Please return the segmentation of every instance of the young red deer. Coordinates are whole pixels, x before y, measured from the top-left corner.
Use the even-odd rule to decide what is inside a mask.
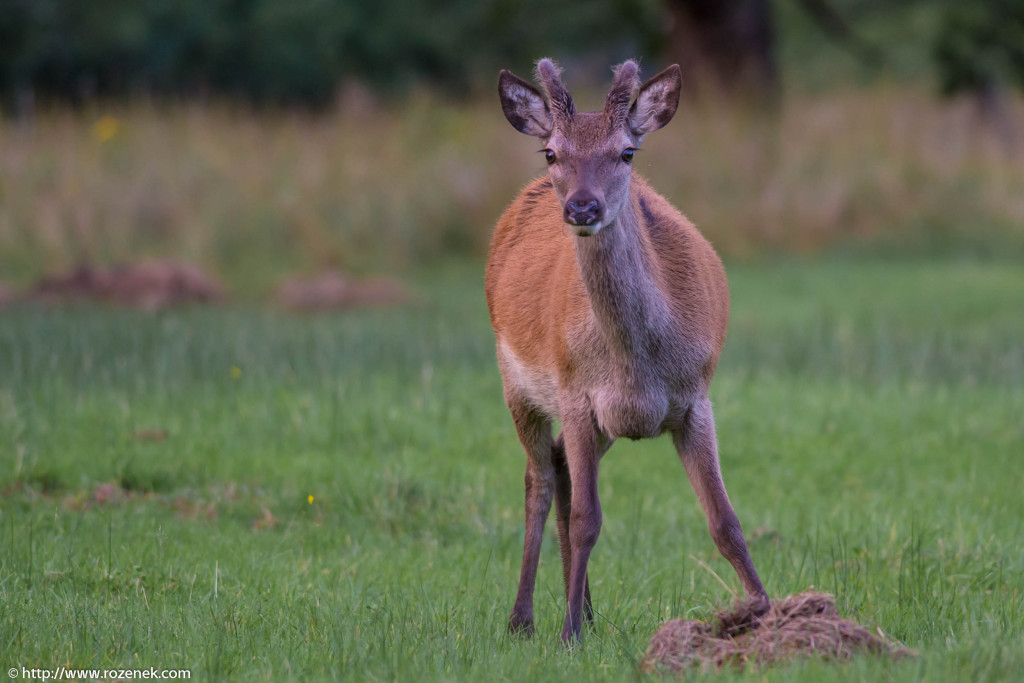
[[[768,607],[768,599],[749,556],[744,537],[721,478],[712,410],[707,394],[725,337],[729,303],[723,266],[709,243],[688,220],[633,172],[631,162],[644,136],[668,123],[677,109],[681,80],[679,66],[673,66],[640,85],[637,65],[630,60],[619,66],[602,112],[577,113],[556,66],[545,58],[537,64],[537,76],[546,96],[507,70],[500,73],[499,92],[505,116],[518,131],[541,138],[549,173],[529,184],[500,218],[492,241],[486,276],[486,291],[506,400],[527,457],[524,552],[518,592],[508,627],[514,632],[533,632],[533,594],[544,525],[554,497],[567,603],[562,639],[568,645],[580,639],[582,621],[593,619],[586,566],[603,522],[597,487],[599,460],[617,437],[648,438],[669,432],[707,518],[712,539],[737,572],[747,594]],[[552,439],[552,420],[562,420],[562,434]]]

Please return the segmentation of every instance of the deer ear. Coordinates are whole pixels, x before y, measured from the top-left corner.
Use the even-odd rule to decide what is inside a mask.
[[[544,138],[550,136],[552,125],[551,113],[540,92],[527,82],[508,71],[502,70],[499,77],[498,88],[504,115],[514,128],[526,134]]]
[[[643,136],[661,128],[671,120],[677,110],[681,88],[681,71],[679,65],[673,65],[667,69],[646,81],[641,87],[635,101],[630,110],[628,120],[631,131],[638,136]]]

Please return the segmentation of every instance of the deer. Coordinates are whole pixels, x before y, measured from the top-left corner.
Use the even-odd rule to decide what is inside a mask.
[[[525,454],[525,538],[518,590],[508,624],[511,634],[533,635],[533,596],[544,528],[554,499],[566,601],[561,640],[569,648],[582,642],[582,626],[594,620],[587,565],[603,524],[598,485],[598,463],[617,438],[653,438],[668,432],[703,511],[716,548],[731,563],[756,613],[767,611],[770,602],[752,562],[740,524],[722,481],[714,418],[708,392],[725,339],[729,310],[729,292],[724,268],[716,252],[697,228],[632,169],[644,137],[666,125],[678,110],[681,70],[675,64],[641,84],[637,62],[629,60],[614,68],[614,80],[601,112],[577,112],[557,65],[546,57],[537,63],[535,76],[541,90],[509,71],[501,70],[498,84],[502,111],[514,129],[541,140],[548,173],[528,183],[499,219],[493,234],[485,273],[485,290],[506,403]],[[555,420],[561,423],[560,434],[552,435]]]

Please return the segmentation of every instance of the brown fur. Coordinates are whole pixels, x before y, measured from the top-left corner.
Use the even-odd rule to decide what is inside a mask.
[[[490,310],[492,326],[498,336],[509,341],[517,355],[530,365],[558,372],[568,380],[572,372],[566,337],[569,329],[577,326],[589,302],[581,279],[570,234],[562,220],[562,212],[548,176],[542,176],[528,184],[499,220],[492,239],[485,279],[485,291]],[[644,219],[648,249],[656,255],[655,276],[676,314],[689,323],[688,328],[701,332],[715,351],[708,364],[709,382],[725,339],[729,308],[728,285],[720,259],[703,235],[665,199],[655,192],[640,175],[634,173],[632,183],[633,200]]]
[[[492,240],[485,285],[507,403],[528,462],[525,477],[525,540],[519,588],[508,626],[514,633],[533,631],[533,595],[545,520],[555,501],[567,607],[561,638],[567,645],[580,640],[582,623],[593,619],[587,568],[603,522],[597,484],[598,462],[616,438],[647,438],[670,432],[719,550],[734,566],[748,595],[766,610],[768,602],[721,479],[713,417],[707,393],[725,337],[729,305],[725,272],[714,250],[694,226],[631,169],[631,156],[644,136],[668,123],[678,103],[679,69],[673,66],[640,86],[635,62],[621,65],[603,111],[577,114],[552,62],[541,59],[537,71],[548,99],[518,77],[503,71],[498,79],[503,111],[514,128],[543,140],[550,173],[528,185],[500,218]],[[552,422],[562,421],[562,433],[552,438]]]

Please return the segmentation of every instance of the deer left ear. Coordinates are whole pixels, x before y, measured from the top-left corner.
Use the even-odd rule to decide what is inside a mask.
[[[673,65],[646,81],[641,87],[636,99],[629,112],[628,120],[631,132],[640,137],[663,127],[671,120],[677,110],[681,88],[681,71],[679,65]]]

